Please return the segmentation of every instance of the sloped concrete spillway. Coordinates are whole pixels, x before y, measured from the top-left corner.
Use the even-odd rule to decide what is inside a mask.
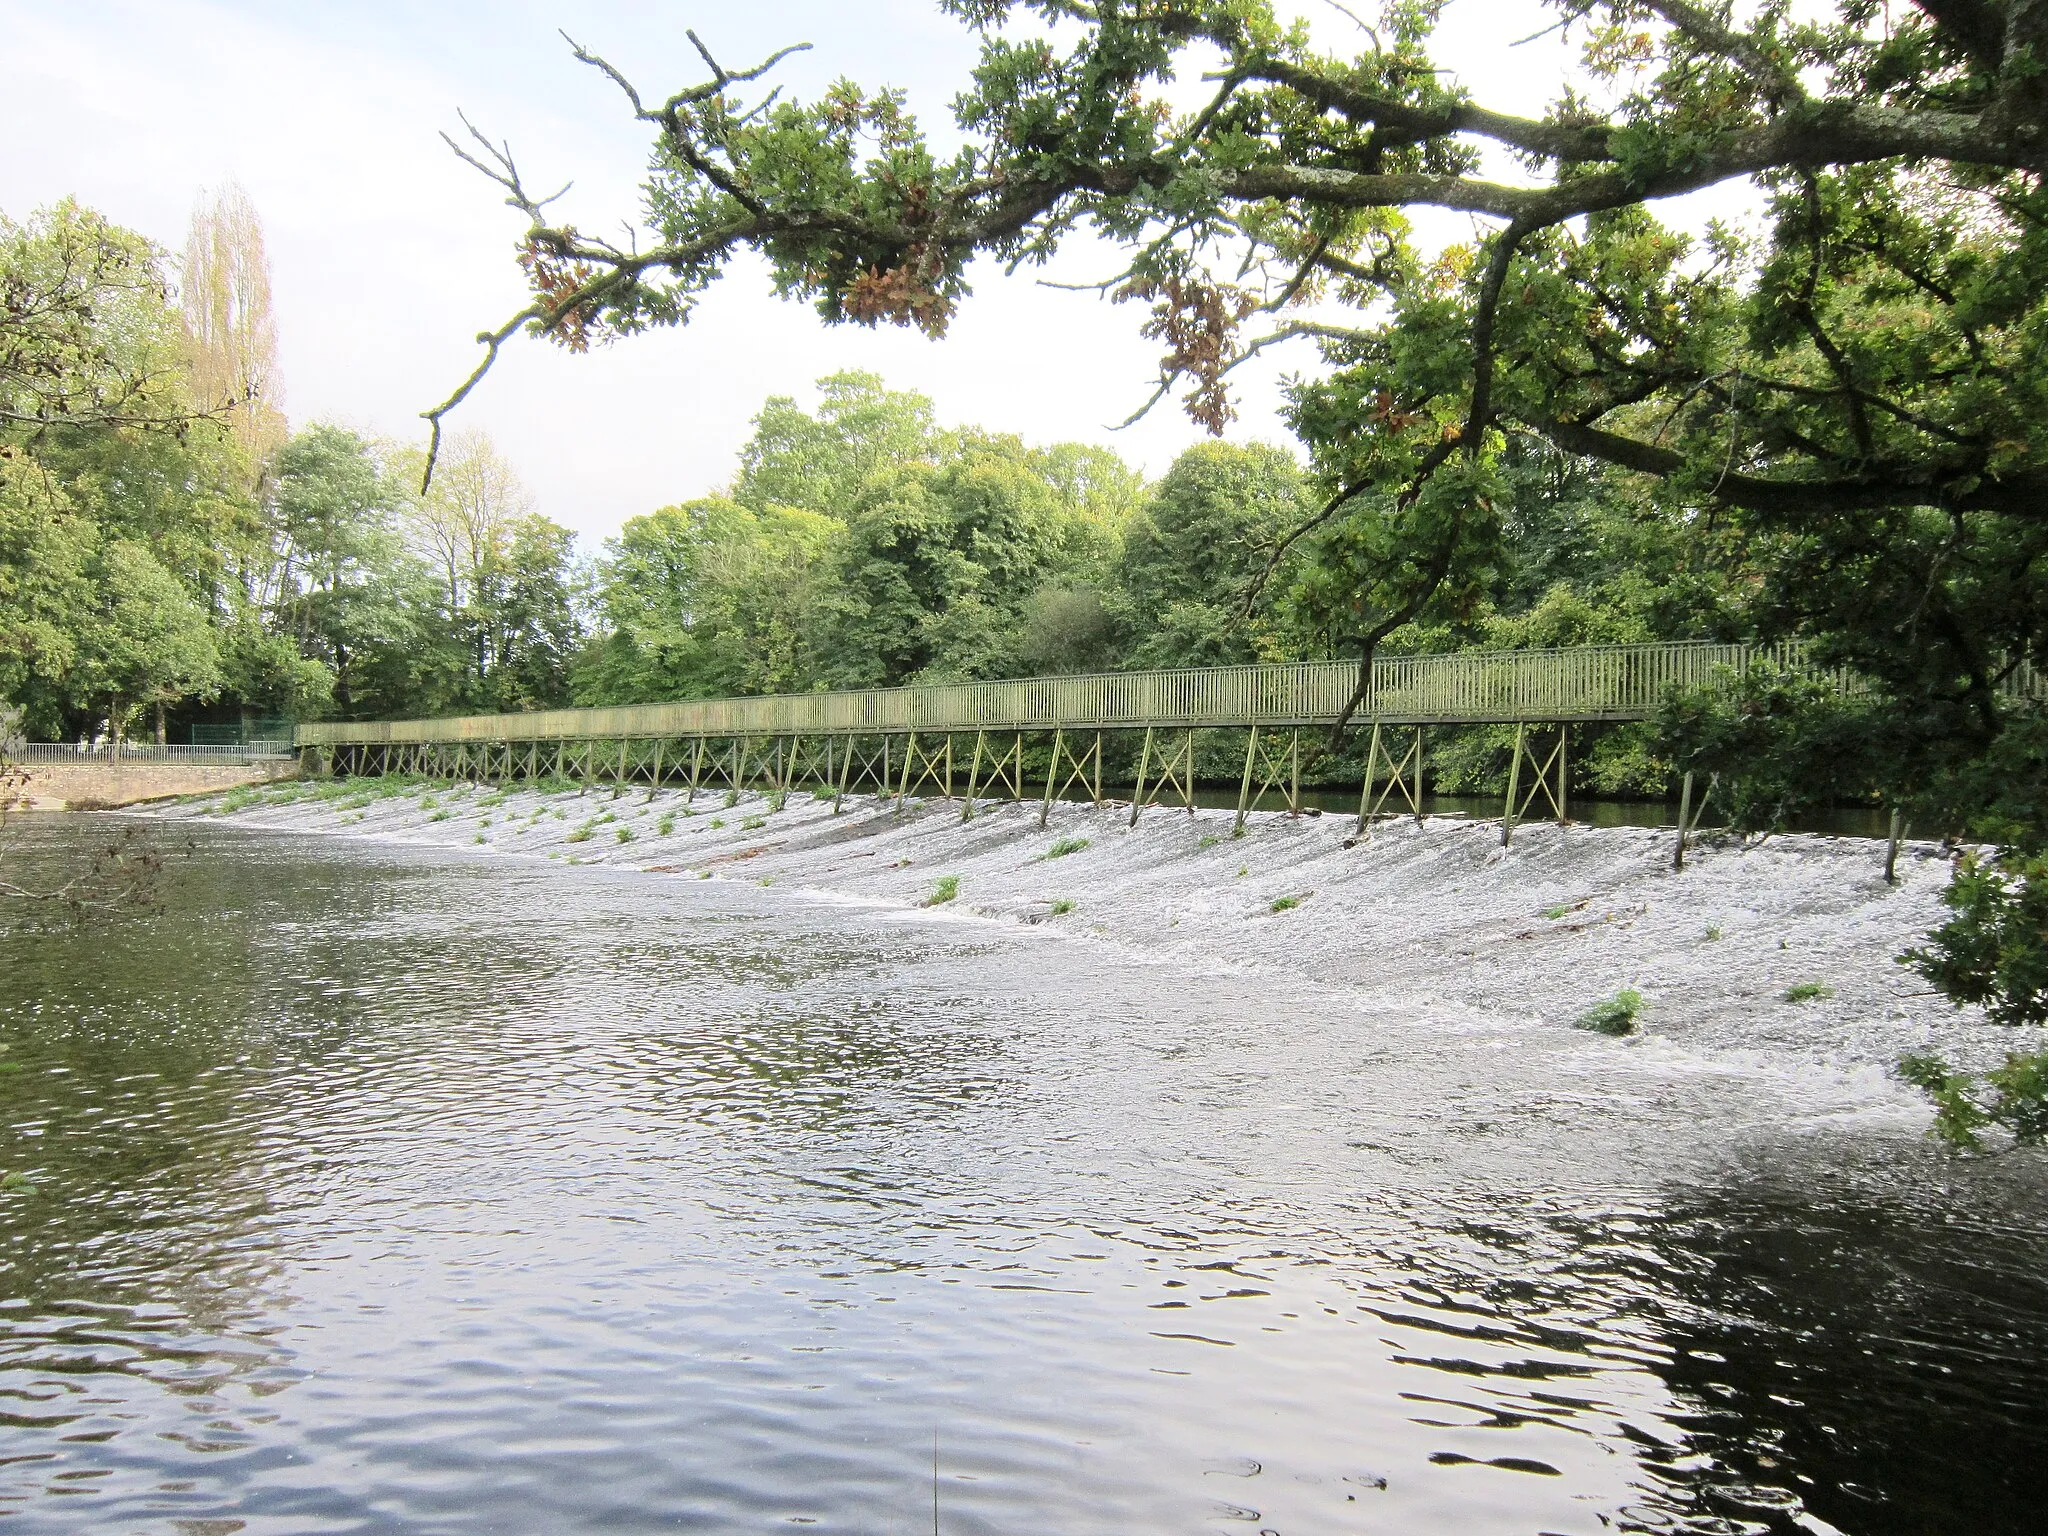
[[[1133,828],[1128,806],[1055,803],[1042,828],[1038,805],[981,801],[968,821],[959,802],[853,796],[838,815],[828,794],[734,795],[594,787],[547,794],[516,787],[411,785],[399,794],[365,782],[282,788],[232,811],[235,824],[384,839],[676,877],[736,881],[895,909],[927,906],[948,877],[955,895],[931,910],[947,920],[1034,924],[1073,942],[1105,944],[1199,972],[1284,976],[1333,986],[1354,1005],[1558,1028],[1621,987],[1636,987],[1648,1002],[1643,1050],[1839,1082],[1850,1100],[1897,1113],[1915,1102],[1885,1076],[1902,1050],[1935,1047],[1986,1060],[2015,1043],[1941,1001],[1894,958],[1940,920],[1949,863],[1935,844],[1908,843],[1893,886],[1884,882],[1881,842],[1801,835],[1693,848],[1684,873],[1672,873],[1673,831],[1525,823],[1503,851],[1495,824],[1448,817],[1386,819],[1355,840],[1352,817],[1256,814],[1236,839],[1230,811],[1147,809]],[[1790,1005],[1784,992],[1810,980],[1831,987],[1834,997]],[[171,814],[211,816],[220,806],[201,801]]]
[[[159,920],[85,928],[23,919],[0,935],[0,1239],[0,1389],[11,1403],[0,1502],[20,1530],[701,1530],[1454,1533],[2033,1531],[2048,1435],[2048,1236],[2040,1158],[1956,1162],[1925,1143],[1925,1112],[1882,1069],[1902,1048],[1977,1046],[1989,1031],[1934,1005],[1889,957],[1934,915],[1943,865],[1919,848],[1889,889],[1871,843],[1797,839],[1706,852],[1673,878],[1667,833],[1526,826],[1503,858],[1494,827],[1391,823],[1351,850],[1336,819],[1168,815],[997,808],[962,824],[958,806],[716,800],[338,785],[261,791],[175,812],[172,906]],[[105,837],[103,821],[61,815],[24,822],[21,858],[55,867]],[[1633,982],[1650,1000],[1642,1039],[1608,1040],[1568,1027],[1585,1004]],[[1806,979],[1837,990],[1802,1006],[1781,995]]]

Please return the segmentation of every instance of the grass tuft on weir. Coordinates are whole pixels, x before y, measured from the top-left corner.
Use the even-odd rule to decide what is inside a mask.
[[[1635,1033],[1646,1004],[1640,992],[1632,988],[1626,988],[1582,1013],[1574,1023],[1576,1028],[1613,1037],[1622,1037]]]

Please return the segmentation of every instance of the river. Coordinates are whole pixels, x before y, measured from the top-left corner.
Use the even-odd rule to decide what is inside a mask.
[[[172,824],[166,913],[75,922],[15,907],[0,938],[1,1515],[15,1532],[768,1531],[1459,1533],[2039,1531],[2048,1421],[2048,1184],[2038,1155],[1958,1162],[1894,1119],[1800,1115],[1738,1073],[1647,1071],[1613,1042],[1382,1005],[1306,976],[1207,969],[1048,931],[774,888],[191,821]],[[107,839],[105,818],[45,815],[15,825],[17,867],[61,868]]]

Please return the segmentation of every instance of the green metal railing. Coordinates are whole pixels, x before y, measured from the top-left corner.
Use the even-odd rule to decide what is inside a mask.
[[[1336,661],[1043,677],[1016,680],[398,721],[306,723],[295,732],[299,745],[626,740],[925,733],[986,730],[1097,730],[1231,726],[1305,726],[1332,722],[1349,702],[1358,676],[1355,663]],[[1759,661],[1803,667],[1803,646],[1759,647],[1698,642],[1386,657],[1375,661],[1372,686],[1355,717],[1361,724],[1410,725],[1616,721],[1648,719],[1672,687],[1705,685],[1723,668],[1739,674]],[[1837,687],[1853,692],[1855,680],[1836,672]],[[2021,684],[2030,695],[2038,691],[2031,671]]]
[[[983,801],[1027,798],[1027,776],[1040,782],[1040,827],[1056,801],[1077,789],[1097,806],[1104,804],[1104,740],[1111,731],[1143,731],[1129,803],[1132,826],[1151,804],[1195,809],[1197,733],[1217,728],[1245,731],[1235,830],[1273,793],[1293,815],[1302,812],[1302,730],[1332,724],[1351,704],[1358,669],[1341,661],[1072,676],[434,719],[300,725],[295,740],[337,772],[534,783],[557,778],[685,791],[769,792],[773,809],[790,790],[809,785],[838,811],[848,793],[880,792],[897,804],[929,792],[953,800],[964,772],[963,820]],[[1709,686],[1761,664],[1803,672],[1850,696],[1869,686],[1846,669],[1819,669],[1801,644],[1764,648],[1693,642],[1377,658],[1369,687],[1353,714],[1365,752],[1354,837],[1390,813],[1425,815],[1425,736],[1430,727],[1511,723],[1514,743],[1501,822],[1503,847],[1541,800],[1561,823],[1568,819],[1572,725],[1649,719],[1673,690]],[[2023,664],[1999,684],[2006,697],[2048,704],[2048,681]],[[1675,867],[1681,867],[1694,811],[1694,773],[1682,774]],[[1885,871],[1891,879],[1902,827],[1895,809]]]

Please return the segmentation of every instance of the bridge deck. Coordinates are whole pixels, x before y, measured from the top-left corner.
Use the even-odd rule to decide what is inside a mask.
[[[1357,675],[1355,663],[1333,661],[1045,677],[1000,681],[397,721],[306,723],[297,728],[300,745],[627,740],[1012,731],[1316,725],[1332,722],[1350,699]],[[1701,642],[1386,657],[1375,661],[1372,688],[1356,717],[1361,724],[1426,725],[1623,721],[1649,718],[1672,687],[1704,685],[1723,668],[1739,673],[1761,660],[1802,666],[1801,647],[1760,648]],[[1854,688],[1847,674],[1834,674],[1837,687]]]

